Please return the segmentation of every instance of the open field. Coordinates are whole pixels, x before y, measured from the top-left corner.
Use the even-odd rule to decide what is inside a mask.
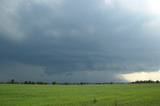
[[[127,84],[97,85],[10,85],[4,84],[0,85],[0,106],[160,106],[160,84]]]

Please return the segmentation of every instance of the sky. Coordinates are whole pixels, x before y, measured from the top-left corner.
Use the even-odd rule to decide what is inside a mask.
[[[160,6],[160,0],[0,0],[0,81],[7,81],[13,78],[19,81],[31,80],[36,81],[45,81],[50,82],[54,81],[61,82],[112,82],[110,81],[118,82],[144,79],[142,78],[149,79],[160,80],[160,78],[158,79],[160,67],[160,47],[159,49],[160,41]],[[156,72],[158,76],[154,76]]]

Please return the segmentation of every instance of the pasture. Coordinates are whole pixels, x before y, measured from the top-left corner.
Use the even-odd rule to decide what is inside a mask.
[[[96,85],[90,85],[92,84],[86,85],[35,85],[5,84],[1,84],[0,87],[0,106],[160,106],[160,84],[116,84]]]

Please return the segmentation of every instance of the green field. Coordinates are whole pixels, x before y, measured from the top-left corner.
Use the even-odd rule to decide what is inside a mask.
[[[160,84],[127,84],[97,85],[15,85],[17,84],[13,85],[2,84],[1,86],[0,84],[0,106],[160,106]]]

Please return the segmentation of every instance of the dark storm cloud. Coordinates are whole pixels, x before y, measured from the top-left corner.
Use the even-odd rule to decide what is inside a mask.
[[[160,56],[158,55],[160,51],[158,47],[159,43],[158,41],[159,37],[150,35],[148,34],[156,35],[156,33],[148,30],[148,33],[145,33],[147,28],[143,28],[143,26],[150,21],[153,17],[148,17],[146,13],[141,13],[134,11],[129,10],[124,8],[120,3],[114,1],[112,5],[108,5],[104,0],[84,0],[86,1],[78,0],[45,0],[26,0],[16,0],[16,2],[9,2],[2,0],[1,3],[2,6],[0,12],[1,17],[0,20],[1,25],[0,26],[0,45],[2,45],[0,48],[0,63],[6,63],[12,61],[16,61],[17,62],[40,67],[44,70],[46,74],[51,76],[56,74],[62,74],[67,72],[72,73],[79,71],[87,72],[88,71],[92,71],[96,73],[95,71],[108,72],[112,77],[108,78],[110,81],[117,78],[112,74],[119,73],[124,73],[138,71],[145,71],[158,70]]]

